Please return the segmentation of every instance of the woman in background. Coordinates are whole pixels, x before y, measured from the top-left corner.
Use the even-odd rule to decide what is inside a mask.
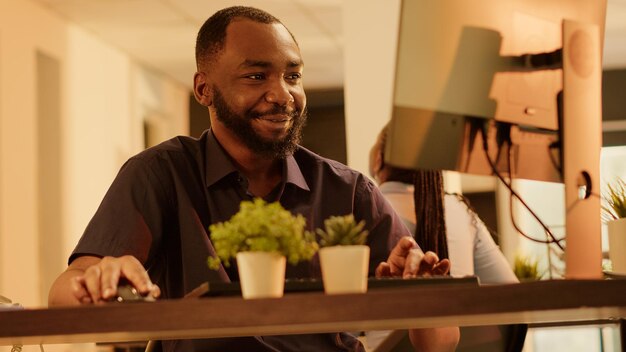
[[[452,276],[476,275],[482,284],[491,284],[514,283],[518,281],[506,259],[494,241],[486,226],[478,216],[465,202],[461,195],[451,194],[444,194],[442,172],[438,170],[421,170],[417,171],[393,167],[385,164],[384,155],[387,127],[384,127],[370,153],[370,173],[378,184],[379,188],[413,234],[423,250],[432,250],[441,258],[449,258],[452,264],[450,272]]]
[[[381,132],[370,152],[369,166],[371,175],[378,184],[381,191],[414,235],[422,250],[435,252],[440,259],[449,258],[451,263],[450,274],[455,277],[474,275],[478,277],[481,284],[503,284],[519,282],[509,264],[492,237],[486,226],[476,213],[470,208],[461,195],[444,193],[442,172],[438,170],[412,170],[393,167],[385,164],[384,154],[387,131],[386,125]],[[461,341],[457,350],[463,350],[463,344],[470,350],[480,350],[489,347],[484,344],[495,344],[504,347],[500,350],[509,350],[508,343],[503,341],[500,331],[493,326],[461,332]],[[389,332],[366,332],[369,347],[375,347],[387,336]]]

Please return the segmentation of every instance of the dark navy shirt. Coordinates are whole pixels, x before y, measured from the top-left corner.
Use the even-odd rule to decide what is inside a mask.
[[[134,255],[143,263],[153,280],[162,290],[162,298],[179,298],[206,281],[237,281],[236,270],[210,270],[207,266],[207,257],[216,254],[209,238],[208,228],[210,224],[229,220],[238,210],[240,202],[254,197],[248,192],[246,179],[238,170],[209,129],[198,139],[180,136],[148,149],[129,159],[122,167],[71,256],[69,262],[81,255],[110,256]],[[370,261],[370,276],[379,263],[387,259],[389,253],[399,238],[410,234],[402,222],[373,183],[368,178],[338,162],[323,158],[300,146],[292,156],[285,158],[283,166],[283,181],[268,197],[268,201],[279,200],[283,207],[306,218],[308,231],[321,228],[325,219],[331,216],[354,214],[356,221],[365,220],[368,232],[368,244],[371,248]],[[313,351],[362,349],[348,334],[314,334],[309,335],[237,338],[185,341],[168,341],[164,343],[165,350],[191,351],[236,350],[258,351],[284,350]],[[287,278],[321,277],[317,256],[312,261],[293,266],[287,265]]]

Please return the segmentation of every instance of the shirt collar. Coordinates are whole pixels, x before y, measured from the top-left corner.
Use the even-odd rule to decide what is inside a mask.
[[[227,154],[221,146],[210,129],[208,130],[206,141],[205,170],[206,174],[205,181],[207,188],[226,176],[238,171]],[[284,161],[284,173],[283,178],[286,183],[290,183],[306,191],[311,191],[294,156],[290,154]]]
[[[206,135],[205,168],[205,181],[207,188],[233,172],[237,172],[237,170],[228,156],[216,139],[211,129],[206,132]]]
[[[292,154],[286,158],[284,163],[286,174],[284,177],[286,183],[290,183],[306,191],[311,191],[306,181],[296,160]]]

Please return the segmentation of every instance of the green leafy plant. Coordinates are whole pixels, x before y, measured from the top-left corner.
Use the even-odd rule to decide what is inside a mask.
[[[268,203],[258,197],[252,201],[245,201],[241,202],[239,211],[228,221],[214,224],[209,227],[211,240],[218,256],[208,258],[208,264],[210,268],[217,270],[222,262],[225,266],[229,266],[229,260],[236,257],[237,252],[251,251],[277,252],[285,256],[290,264],[296,264],[301,261],[310,260],[319,248],[312,233],[305,230],[306,219],[301,215],[294,215],[282,207],[278,202]]]
[[[607,192],[603,196],[604,205],[602,205],[603,217],[604,221],[618,220],[616,219],[626,218],[626,182],[619,177],[614,183],[609,183],[607,187],[608,188]]]
[[[324,247],[342,245],[364,245],[369,231],[363,230],[365,222],[361,221],[357,224],[352,214],[343,216],[332,216],[324,221],[324,225],[325,229],[317,229],[316,231],[320,238],[320,246]]]
[[[538,270],[538,262],[528,257],[518,255],[515,257],[513,270],[515,274],[519,280],[538,280],[541,276]]]

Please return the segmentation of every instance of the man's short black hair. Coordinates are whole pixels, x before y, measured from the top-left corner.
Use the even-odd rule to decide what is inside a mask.
[[[227,27],[235,18],[243,18],[265,24],[282,23],[279,19],[264,11],[253,7],[241,6],[234,6],[220,10],[207,19],[200,29],[197,35],[195,53],[198,70],[204,64],[212,62],[216,56],[223,48],[225,40]],[[293,34],[289,32],[294,40]]]

